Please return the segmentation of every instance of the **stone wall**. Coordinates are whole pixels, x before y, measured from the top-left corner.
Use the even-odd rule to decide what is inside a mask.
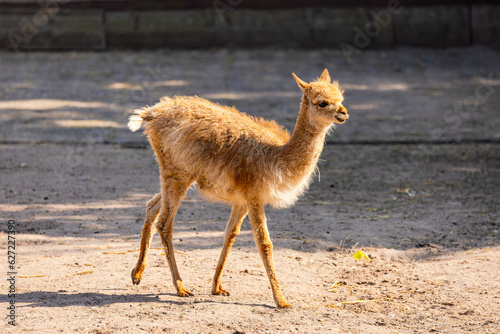
[[[438,47],[461,46],[476,44],[499,46],[500,42],[500,4],[496,1],[420,1],[418,7],[407,1],[390,0],[314,1],[291,1],[209,0],[176,1],[54,0],[0,0],[0,50],[94,50],[160,48],[255,47],[340,48],[348,52],[355,52],[360,49],[387,47],[402,45]]]

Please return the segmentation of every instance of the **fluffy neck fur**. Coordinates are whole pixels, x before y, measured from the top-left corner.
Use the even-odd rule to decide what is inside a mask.
[[[278,188],[283,200],[277,207],[285,207],[291,205],[301,195],[307,190],[317,166],[318,159],[323,148],[326,134],[330,128],[311,123],[309,115],[309,102],[305,96],[303,96],[295,128],[288,142],[282,146],[280,152],[277,157],[277,165],[280,170],[284,182]]]

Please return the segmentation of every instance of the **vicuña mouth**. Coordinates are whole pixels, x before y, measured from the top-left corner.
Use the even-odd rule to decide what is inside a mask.
[[[336,116],[336,118],[335,116],[336,120],[340,122],[341,123],[342,123],[346,121],[348,117],[346,116]]]

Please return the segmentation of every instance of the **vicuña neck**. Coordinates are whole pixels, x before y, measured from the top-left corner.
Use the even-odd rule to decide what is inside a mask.
[[[308,116],[309,102],[303,97],[299,113],[294,130],[289,141],[283,147],[279,159],[279,165],[286,173],[290,177],[294,179],[301,179],[308,176],[314,171],[321,152],[323,148],[326,133],[327,129],[310,123]]]

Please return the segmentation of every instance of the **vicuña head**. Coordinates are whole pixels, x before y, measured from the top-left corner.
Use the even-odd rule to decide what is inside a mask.
[[[172,241],[173,223],[177,210],[189,187],[195,182],[206,198],[231,203],[232,210],[225,234],[224,243],[213,281],[212,293],[218,295],[230,295],[222,286],[222,272],[231,247],[244,219],[248,214],[255,241],[264,263],[277,307],[284,308],[290,307],[283,298],[274,267],[272,253],[273,246],[267,228],[264,207],[267,203],[279,208],[291,206],[310,184],[328,131],[334,123],[342,124],[349,118],[343,104],[342,91],[336,82],[332,83],[326,68],[316,81],[307,83],[293,75],[303,93],[300,109],[295,128],[291,136],[274,122],[255,118],[201,98],[184,96],[171,98],[165,97],[156,105],[138,110],[130,118],[128,125],[131,130],[136,131],[145,123],[145,132],[154,151],[160,168],[161,191],[149,202],[142,234],[139,260],[132,274],[133,284],[140,284],[147,262],[147,256],[154,231],[153,221],[160,235],[171,271],[173,282],[179,296],[192,296],[191,292],[185,289],[176,265]]]
[[[343,99],[343,92],[340,88],[338,82],[331,82],[331,79],[327,69],[325,69],[320,77],[315,81],[308,84],[299,78],[293,72],[292,74],[303,93],[302,108],[307,108],[309,112],[308,114],[310,123],[318,126],[318,128],[327,128],[333,124],[331,123],[343,124],[348,118],[347,109],[342,105]]]

